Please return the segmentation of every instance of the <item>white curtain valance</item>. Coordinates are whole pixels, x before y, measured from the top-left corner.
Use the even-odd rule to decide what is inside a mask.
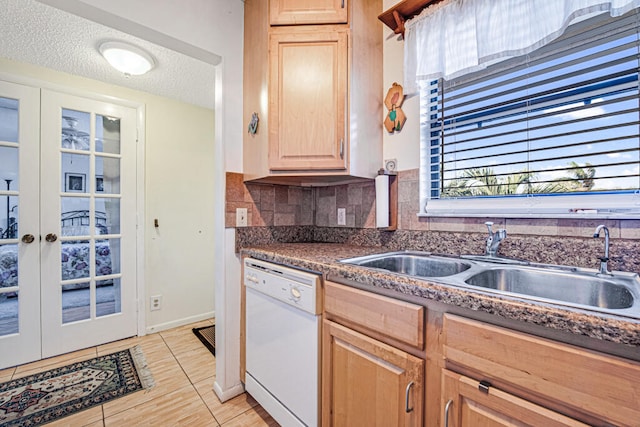
[[[568,26],[582,18],[598,13],[609,12],[611,16],[619,16],[639,6],[640,0],[445,0],[427,8],[420,14],[406,23],[404,53],[405,93],[417,93],[419,80],[448,79],[482,69],[494,63],[531,52],[560,36]]]

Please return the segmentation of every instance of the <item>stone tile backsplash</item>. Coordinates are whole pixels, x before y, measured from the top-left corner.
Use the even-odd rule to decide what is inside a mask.
[[[609,227],[611,238],[611,269],[640,272],[640,220],[549,219],[517,218],[419,218],[416,214],[418,210],[418,169],[399,172],[398,203],[398,230],[394,232],[375,229],[375,187],[373,181],[369,182],[323,187],[299,187],[244,183],[241,173],[227,173],[226,227],[235,227],[236,207],[247,207],[249,227],[237,229],[237,247],[280,242],[321,242],[368,246],[384,246],[390,250],[414,249],[454,255],[465,253],[483,253],[486,234],[485,221],[493,221],[496,228],[506,228],[509,237],[500,246],[500,254],[538,262],[595,267],[603,251],[603,239],[593,239],[593,231],[597,225],[603,223]],[[337,208],[346,208],[346,226],[337,225]]]
[[[244,183],[242,174],[227,172],[226,177],[226,208],[225,223],[226,227],[235,227],[236,208],[246,207],[248,211],[248,226],[278,226],[311,225],[326,227],[342,227],[371,228],[375,227],[375,188],[373,181],[369,182],[323,187],[300,187],[250,183]],[[337,208],[344,208],[346,212],[346,224],[339,226],[337,222]]]
[[[248,212],[247,221],[249,227],[314,225],[313,188],[244,183],[242,174],[227,172],[226,180],[225,227],[230,228],[235,227],[236,221],[236,208],[247,208]]]

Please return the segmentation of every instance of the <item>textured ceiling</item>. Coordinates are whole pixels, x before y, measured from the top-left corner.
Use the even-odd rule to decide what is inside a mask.
[[[214,105],[214,66],[204,62],[149,42],[32,0],[0,0],[0,57],[33,64],[52,69],[146,92],[213,109]],[[135,45],[149,52],[156,60],[156,68],[142,76],[127,77],[110,67],[97,50],[98,45],[107,40],[125,41]]]

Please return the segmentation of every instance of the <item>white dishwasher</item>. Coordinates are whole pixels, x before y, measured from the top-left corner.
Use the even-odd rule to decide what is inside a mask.
[[[318,296],[321,284],[319,275],[247,257],[244,262],[244,283],[246,287],[246,369],[245,386],[248,393],[256,399],[274,419],[284,427],[295,426],[315,427],[319,425],[320,377],[320,356],[321,300]]]

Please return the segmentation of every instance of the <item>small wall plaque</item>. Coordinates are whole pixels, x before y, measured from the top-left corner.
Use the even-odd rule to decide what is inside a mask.
[[[259,122],[258,113],[253,112],[250,122],[248,126],[248,132],[254,136],[257,132],[258,124]]]

